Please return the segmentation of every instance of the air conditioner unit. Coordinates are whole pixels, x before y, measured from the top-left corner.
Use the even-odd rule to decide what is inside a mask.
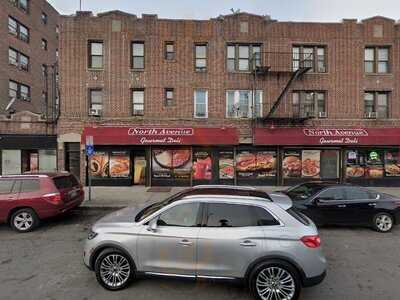
[[[313,112],[304,112],[302,115],[302,117],[307,118],[313,118],[315,117],[315,113]]]
[[[23,101],[30,101],[30,98],[25,96],[21,96],[20,99]]]
[[[327,118],[327,112],[321,112],[323,111],[319,112],[318,117],[321,118]]]
[[[94,116],[101,116],[102,112],[102,110],[100,109],[90,109],[89,115]]]
[[[377,113],[375,112],[366,112],[365,114],[365,118],[370,119],[376,119],[377,117]]]

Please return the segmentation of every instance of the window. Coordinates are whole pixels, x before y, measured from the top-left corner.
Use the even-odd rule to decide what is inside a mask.
[[[240,72],[245,71],[249,71],[253,68],[253,64],[256,68],[261,66],[261,45],[257,44],[229,44],[227,47],[227,70],[230,72],[238,71]]]
[[[185,204],[176,205],[176,206],[169,209],[165,212],[161,214],[158,220],[157,225],[162,226],[171,226],[188,227],[192,227],[199,226],[198,221],[198,216],[200,205],[200,203],[187,203]]]
[[[92,69],[102,69],[103,67],[103,42],[101,41],[89,41],[89,68]]]
[[[16,20],[11,17],[9,17],[8,22],[8,29],[9,33],[15,36],[21,40],[28,43],[29,41],[29,29],[20,23]]]
[[[58,36],[60,32],[60,28],[58,24],[57,26],[56,24],[55,31],[57,35]]]
[[[12,187],[13,189],[14,181],[15,180],[0,180],[0,194],[7,194],[11,193]]]
[[[165,45],[165,59],[168,60],[174,60],[175,58],[175,49],[174,42],[166,42]]]
[[[205,72],[207,69],[207,44],[195,44],[195,70],[198,72]]]
[[[226,118],[253,118],[253,100],[252,96],[253,92],[249,90],[228,90],[226,93]],[[262,94],[263,94],[261,90],[257,90],[255,96],[254,103],[255,101],[255,113],[254,117],[262,117]]]
[[[41,42],[41,46],[42,50],[43,50],[47,51],[47,46],[48,48],[47,44],[47,40],[46,39],[42,39]]]
[[[205,90],[195,90],[194,95],[194,117],[197,118],[207,118],[208,116],[208,92]]]
[[[9,48],[9,64],[17,66],[19,65],[18,52],[11,48]]]
[[[389,47],[366,47],[364,53],[364,65],[365,73],[389,73]]]
[[[344,200],[343,189],[339,188],[330,188],[328,189],[323,191],[319,194],[318,198],[322,200]]]
[[[214,203],[208,203],[207,218],[206,223],[208,227],[238,227],[259,226],[263,226],[278,225],[279,223],[276,219],[263,208],[245,205],[232,204]]]
[[[9,83],[9,96],[10,98],[14,98],[26,101],[30,101],[30,87],[21,83],[20,83],[10,80]]]
[[[70,188],[74,187],[79,186],[79,183],[75,176],[71,175],[69,176],[65,176],[55,177],[53,180],[55,185],[58,190],[63,189]]]
[[[103,107],[102,100],[102,96],[103,94],[101,89],[90,89],[89,92],[89,115],[96,116],[101,116]]]
[[[139,70],[137,69],[144,69],[144,42],[133,42],[132,45],[132,69]]]
[[[172,106],[174,101],[174,89],[170,88],[166,88],[165,91],[165,106]]]
[[[364,107],[365,117],[368,118],[388,118],[389,116],[388,101],[389,96],[389,92],[374,92],[370,91],[372,92],[365,92],[364,95]]]
[[[292,63],[294,71],[300,68],[311,68],[311,72],[323,73],[326,72],[326,50],[324,46],[295,45],[292,49]]]
[[[25,180],[21,180],[21,187],[20,192],[23,193],[36,191],[40,190],[40,187],[39,180],[31,179],[23,179]]]
[[[48,18],[46,13],[42,12],[41,17],[41,19],[42,23],[46,25],[48,22]]]
[[[42,70],[42,76],[45,77],[46,77],[48,73],[47,70],[47,65],[43,64],[41,68]]]
[[[368,191],[360,188],[354,187],[346,187],[345,190],[346,196],[346,200],[366,200],[370,199],[370,195]]]
[[[297,91],[293,92],[292,99],[292,107],[294,116],[303,118],[306,117],[313,117],[324,118],[327,116],[326,109],[326,105],[325,92],[313,91]]]
[[[132,92],[132,115],[135,116],[143,116],[144,114],[144,90],[142,89],[134,89]]]
[[[27,13],[29,10],[29,4],[28,0],[9,0],[11,4],[12,4],[16,7],[17,7]]]

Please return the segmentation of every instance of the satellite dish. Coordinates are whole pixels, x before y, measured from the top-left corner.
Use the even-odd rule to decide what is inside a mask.
[[[14,103],[16,99],[17,98],[13,97],[8,104],[5,109],[5,111],[9,111],[12,106]]]

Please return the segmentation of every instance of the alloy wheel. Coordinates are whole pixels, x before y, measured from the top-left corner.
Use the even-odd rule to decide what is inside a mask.
[[[25,231],[30,229],[32,226],[34,222],[33,216],[27,212],[20,212],[22,213],[17,214],[14,219],[13,221],[15,228],[16,228],[21,231]]]
[[[100,275],[103,282],[108,286],[112,288],[116,288],[122,286],[128,280],[130,276],[131,268],[129,263],[127,259],[123,256],[119,254],[111,254],[104,257],[101,263],[100,268]]]
[[[268,267],[259,272],[256,280],[256,284],[257,292],[261,299],[266,300],[289,300],[293,298],[296,291],[295,282],[292,276],[289,272],[282,268],[278,267]]]
[[[385,214],[381,214],[383,215],[380,215],[376,218],[375,223],[378,229],[382,231],[383,232],[389,231],[392,227],[393,225],[393,221],[391,217]]]

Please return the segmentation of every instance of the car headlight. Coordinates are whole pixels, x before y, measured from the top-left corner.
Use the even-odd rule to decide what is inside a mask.
[[[95,238],[98,234],[99,233],[97,233],[92,230],[91,229],[88,233],[88,240],[91,240]]]

